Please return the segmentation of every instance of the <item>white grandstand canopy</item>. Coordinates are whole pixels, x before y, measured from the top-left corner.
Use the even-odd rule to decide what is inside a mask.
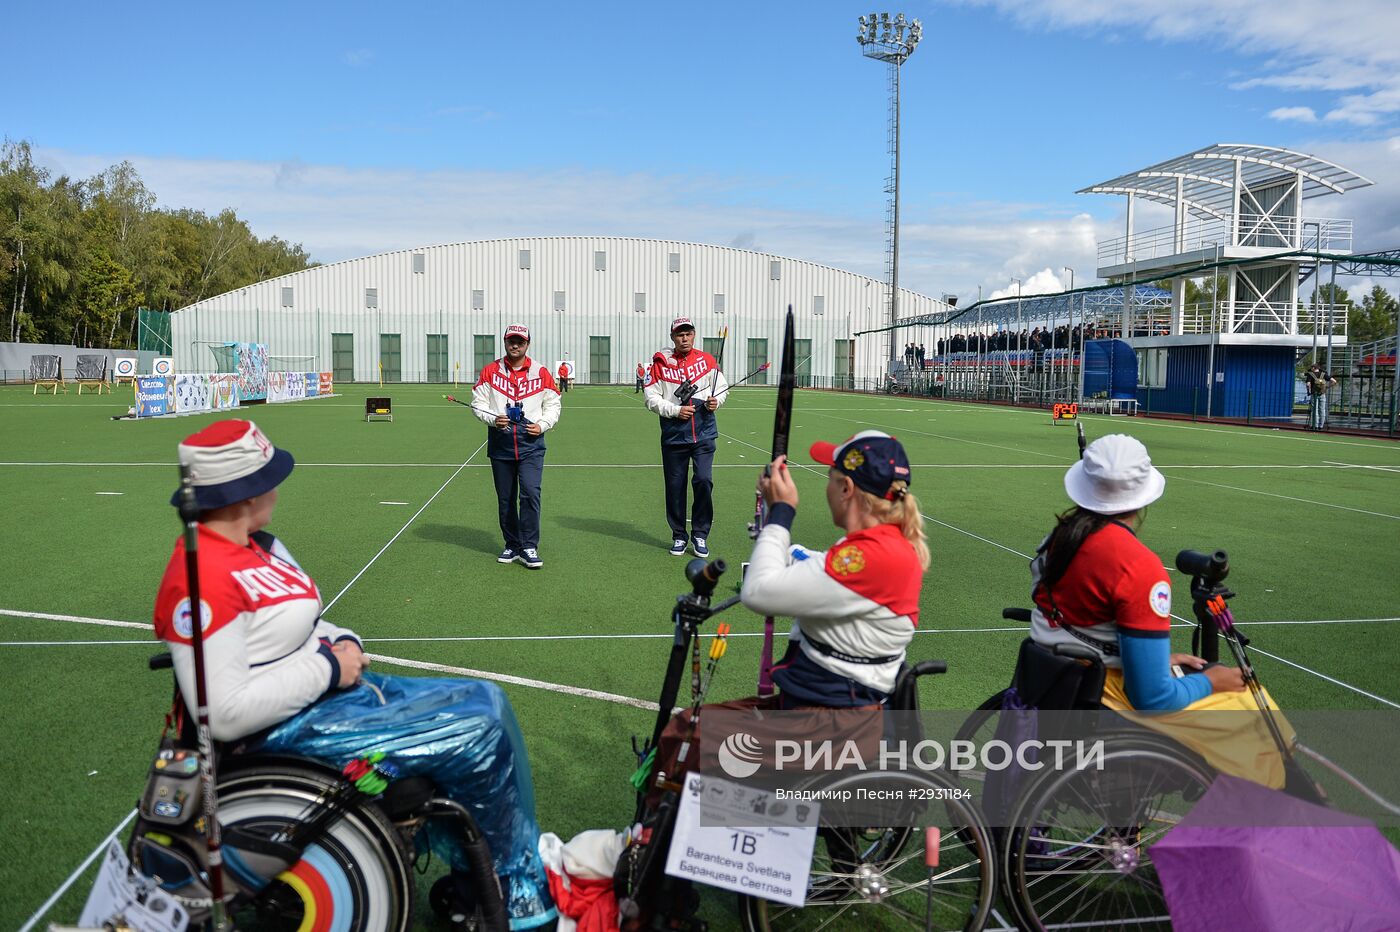
[[[1132,195],[1175,206],[1179,197],[1186,208],[1201,216],[1223,219],[1232,213],[1237,177],[1243,188],[1256,189],[1273,181],[1285,181],[1297,176],[1302,182],[1302,198],[1308,198],[1353,190],[1371,185],[1372,181],[1351,170],[1315,156],[1279,147],[1247,144],[1215,144],[1084,188],[1077,192]]]

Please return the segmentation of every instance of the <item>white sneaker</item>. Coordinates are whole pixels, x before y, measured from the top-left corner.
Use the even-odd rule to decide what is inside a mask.
[[[687,540],[680,538],[674,539],[669,551],[672,556],[683,556],[687,547]]]
[[[694,556],[705,558],[709,557],[709,551],[706,539],[702,537],[694,537],[692,541]]]
[[[527,568],[536,569],[543,567],[543,562],[535,548],[523,548],[521,552],[521,561]]]

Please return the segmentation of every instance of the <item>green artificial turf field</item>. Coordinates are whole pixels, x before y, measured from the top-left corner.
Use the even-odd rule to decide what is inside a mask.
[[[273,527],[321,586],[330,619],[362,634],[380,672],[419,674],[423,663],[447,672],[505,674],[533,763],[541,826],[566,838],[583,828],[621,827],[631,814],[629,735],[646,731],[653,715],[632,701],[655,702],[669,645],[669,612],[685,561],[668,556],[656,422],[629,387],[583,387],[565,395],[562,422],[551,434],[543,490],[542,571],[494,562],[501,545],[482,425],[433,386],[340,386],[341,396],[243,411],[300,463],[283,487]],[[130,396],[32,396],[27,388],[0,388],[0,484],[5,504],[0,543],[7,569],[0,591],[0,649],[5,671],[0,729],[0,775],[10,795],[0,819],[0,928],[17,928],[128,813],[140,788],[170,693],[169,675],[146,672],[151,601],[179,527],[169,500],[177,440],[207,423],[212,415],[114,423]],[[1090,418],[1089,437],[1124,430],[1142,439],[1169,480],[1166,495],[1151,508],[1141,537],[1169,563],[1180,548],[1229,550],[1236,619],[1250,623],[1259,673],[1285,709],[1399,709],[1400,446],[1392,442],[1168,421]],[[1077,456],[1073,429],[1034,411],[803,390],[797,396],[791,449],[802,464],[812,440],[839,440],[866,426],[889,430],[907,445],[933,553],[910,659],[946,658],[950,673],[923,683],[924,708],[969,709],[1007,683],[1023,626],[1000,620],[1000,608],[1028,602],[1027,558],[1064,506],[1062,474]],[[736,567],[722,588],[732,592],[748,548],[754,482],[771,440],[773,390],[740,388],[721,412],[711,552]],[[737,634],[716,680],[713,698],[745,696],[754,690],[761,621],[738,608],[727,616]],[[836,537],[821,495],[825,474],[818,468],[795,471],[803,499],[793,537],[822,549]],[[362,399],[382,393],[394,398],[394,422],[365,424]],[[83,880],[58,902],[49,918],[75,920],[89,885]],[[1177,585],[1173,611],[1190,617],[1189,595]],[[1188,631],[1177,629],[1177,650],[1188,649]]]

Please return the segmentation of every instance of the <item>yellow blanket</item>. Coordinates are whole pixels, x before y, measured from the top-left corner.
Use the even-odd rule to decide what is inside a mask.
[[[1196,752],[1217,770],[1276,789],[1284,787],[1285,777],[1283,760],[1251,692],[1216,692],[1176,712],[1136,712],[1127,698],[1120,669],[1107,669],[1101,703],[1107,708],[1122,714],[1136,724],[1167,736]],[[1291,747],[1297,738],[1294,731],[1265,690],[1265,699],[1286,743]]]

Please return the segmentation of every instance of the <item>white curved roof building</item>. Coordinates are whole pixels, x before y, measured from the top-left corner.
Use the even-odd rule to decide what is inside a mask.
[[[799,373],[807,384],[825,385],[881,375],[888,359],[888,337],[852,338],[854,332],[888,323],[885,284],[866,276],[787,257],[703,244],[618,237],[535,237],[477,241],[403,250],[333,263],[250,285],[185,307],[172,314],[172,339],[177,371],[213,371],[215,360],[205,344],[239,341],[266,343],[276,366],[334,371],[336,380],[377,381],[382,363],[387,381],[472,381],[482,365],[502,352],[501,335],[507,323],[525,323],[532,332],[531,357],[550,362],[571,359],[579,382],[631,382],[637,362],[648,362],[656,349],[668,345],[669,322],[678,315],[692,318],[705,348],[713,350],[722,328],[729,328],[724,368],[735,379],[771,358],[776,369],[784,310],[790,303],[796,311]],[[947,310],[943,302],[901,288],[900,317]],[[753,380],[763,385],[769,372]]]

